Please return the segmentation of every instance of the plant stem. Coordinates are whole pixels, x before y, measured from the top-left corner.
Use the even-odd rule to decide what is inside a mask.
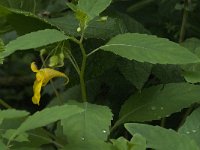
[[[1,99],[0,100],[0,104],[6,108],[8,108],[6,109],[12,108],[12,107]]]
[[[187,11],[188,3],[189,3],[188,0],[185,0],[184,2],[184,6],[183,15],[181,27],[179,41],[179,43],[183,42],[185,36],[186,28],[187,21],[188,15],[188,9]]]
[[[132,12],[131,13],[134,12],[142,8],[151,3],[155,1],[156,0],[142,0],[144,1],[139,1],[139,2],[129,7],[128,6],[127,12],[130,12],[128,13]]]
[[[84,78],[86,65],[87,57],[85,50],[82,43],[80,43],[80,47],[82,54],[82,61],[80,75],[79,74],[81,88],[82,98],[84,102],[87,102],[87,100],[86,87]]]

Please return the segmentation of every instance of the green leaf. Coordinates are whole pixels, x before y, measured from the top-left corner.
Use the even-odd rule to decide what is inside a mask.
[[[136,88],[140,90],[148,79],[151,73],[151,71],[152,65],[147,63],[142,63],[134,61],[124,60],[119,62],[121,63],[118,65],[121,72],[127,80],[129,80],[132,84],[136,86]]]
[[[103,141],[107,140],[107,136],[109,135],[109,128],[111,124],[112,116],[111,110],[107,107],[105,106],[101,106],[93,104],[85,103],[78,103],[77,105],[83,108],[85,110],[84,111],[80,113],[70,117],[64,120],[61,120],[61,124],[63,127],[63,131],[66,136],[69,143],[73,142],[82,141],[87,141],[96,140]]]
[[[159,38],[155,36],[151,35],[142,34],[134,33],[129,33],[125,34],[119,35],[113,38],[105,45],[100,47],[103,50],[112,52],[122,57],[126,58],[130,60],[135,60],[141,62],[147,62],[155,64],[157,63],[162,64],[182,64],[195,63],[200,61],[200,59],[196,56],[183,47],[179,46],[179,45],[168,40],[163,38]]]
[[[147,141],[147,147],[150,148],[158,150],[198,150],[200,149],[194,141],[187,136],[186,135],[182,135],[170,129],[166,129],[158,126],[154,126],[142,124],[132,123],[127,123],[129,124],[125,124],[125,128],[133,135],[136,133],[138,133],[145,137]]]
[[[199,119],[200,113],[200,108],[198,108],[192,112],[192,114],[187,117],[185,123],[180,127],[178,131],[179,133],[187,135],[189,137],[195,141],[196,141],[196,142],[199,146],[200,148],[200,141],[199,143],[200,135],[200,117]]]
[[[87,14],[89,20],[90,20],[97,16],[109,6],[111,2],[111,0],[93,0],[87,1],[89,0],[79,0],[77,7],[80,11],[85,13],[86,14]]]
[[[200,70],[199,72],[200,67],[200,63],[195,63],[197,64],[190,64],[182,66],[183,70],[184,70],[183,74],[186,81],[192,83],[196,83],[200,82]],[[195,38],[192,38],[188,39],[182,43],[183,46],[187,48],[192,52],[195,53],[200,59],[200,40]]]
[[[6,47],[5,51],[1,53],[3,55],[0,57],[4,57],[8,56],[13,53],[17,50],[24,50],[29,49],[36,48],[47,45],[57,42],[64,41],[62,40],[67,40],[69,37],[65,35],[61,32],[57,30],[53,29],[44,29],[46,30],[42,30],[30,33],[19,37],[15,40],[12,41],[6,45]]]
[[[85,31],[84,37],[87,38],[94,38],[107,39],[112,37],[116,35],[121,33],[120,27],[119,26],[119,22],[117,19],[109,17],[108,18],[106,21],[98,21],[99,19],[99,17],[92,20],[89,23]],[[76,36],[76,37],[81,36],[81,33],[77,32],[77,28],[79,27],[79,23],[74,14],[69,12],[65,16],[56,18],[49,19],[48,22],[58,27],[64,31],[67,35]]]
[[[6,110],[0,110],[0,122],[4,119],[10,119],[24,117],[30,114],[28,113],[30,112],[18,110],[12,109],[8,109]]]
[[[81,113],[83,110],[80,108],[76,106],[70,105],[64,105],[60,106],[57,106],[43,109],[42,111],[39,111],[28,117],[21,125],[17,130],[16,133],[16,135],[23,132],[40,127],[41,127],[61,119],[67,118],[74,115],[74,114]]]
[[[170,83],[170,84],[154,86],[149,88],[144,89],[142,92],[139,92],[131,96],[124,104],[121,109],[120,113],[120,117],[116,124],[118,124],[129,121],[141,122],[146,121],[157,120],[170,115],[171,114],[179,111],[184,108],[188,107],[192,104],[200,101],[199,96],[200,98],[200,86],[198,85],[194,85],[186,83]]]
[[[14,141],[20,142],[29,141],[28,136],[28,134],[26,133],[20,133],[19,135],[15,137]],[[3,135],[2,134],[3,138],[9,139],[16,131],[16,129],[11,129],[7,130]]]
[[[75,143],[70,143],[63,148],[62,150],[112,150],[111,147],[112,147],[111,144],[105,142],[99,141],[94,141],[88,142],[90,141],[84,142],[86,141],[82,142],[84,141],[80,141]]]
[[[134,134],[132,139],[130,140],[132,141],[129,141],[123,137],[119,137],[118,139],[113,139],[110,141],[114,144],[113,145],[116,149],[117,150],[146,150],[146,141],[144,137],[143,137],[139,134]]]
[[[5,150],[9,148],[4,144],[2,140],[0,138],[0,148],[1,150]]]

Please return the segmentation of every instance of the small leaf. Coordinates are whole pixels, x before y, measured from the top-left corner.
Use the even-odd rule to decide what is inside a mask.
[[[119,137],[118,139],[113,139],[110,141],[114,144],[113,145],[116,149],[117,150],[146,150],[146,141],[144,137],[143,137],[139,134],[134,134],[133,139],[132,137],[131,141],[129,141],[123,137]]]
[[[159,120],[160,118],[168,116],[173,113],[178,112],[182,109],[188,107],[192,104],[200,101],[199,96],[200,98],[200,86],[198,85],[194,85],[186,83],[172,83],[170,84],[166,84],[165,86],[161,85],[155,86],[148,88],[145,89],[141,92],[139,92],[131,96],[124,104],[121,109],[120,113],[120,117],[118,121],[117,120],[117,124],[130,121],[139,122],[155,120]]]
[[[67,136],[67,140],[70,142],[81,141],[87,141],[96,140],[103,141],[107,140],[107,136],[109,135],[109,128],[111,124],[112,116],[111,110],[107,107],[106,106],[102,106],[86,103],[78,103],[76,104],[84,109],[84,111],[78,114],[76,114],[66,119],[62,120],[61,119],[61,124],[63,127],[63,131],[66,136]]]
[[[65,35],[61,32],[57,30],[53,29],[44,29],[46,30],[42,30],[34,32],[18,37],[17,39],[12,41],[6,45],[6,47],[5,51],[2,52],[3,57],[5,57],[13,53],[17,50],[24,50],[29,49],[36,48],[47,45],[57,42],[64,41],[62,40],[67,40],[69,37]]]
[[[150,148],[158,150],[200,150],[200,149],[194,141],[187,136],[186,135],[182,135],[178,133],[173,130],[169,129],[169,130],[158,126],[154,126],[142,124],[132,123],[127,123],[126,125],[125,123],[125,128],[133,135],[136,133],[138,133],[145,137],[147,141],[147,147]]]
[[[154,64],[158,63],[161,64],[184,64],[200,62],[200,59],[192,53],[183,47],[179,46],[177,43],[175,43],[163,38],[159,38],[155,36],[151,35],[142,34],[134,33],[125,33],[127,34],[122,34],[117,36],[113,38],[105,45],[100,47],[103,50],[112,52],[122,57],[126,58],[130,60],[135,60],[141,62],[148,62]]]
[[[192,114],[187,117],[185,123],[180,127],[178,131],[179,133],[187,135],[189,137],[195,141],[196,141],[196,142],[199,146],[200,148],[200,141],[199,143],[200,135],[200,117],[199,119],[200,113],[200,108],[198,108],[192,112]]]

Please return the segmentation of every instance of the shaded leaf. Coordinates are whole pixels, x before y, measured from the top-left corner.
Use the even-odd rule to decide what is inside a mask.
[[[194,141],[187,136],[186,135],[182,135],[178,133],[173,130],[169,129],[169,130],[158,126],[154,126],[142,124],[132,123],[127,123],[129,124],[125,124],[125,128],[133,135],[136,133],[138,133],[145,137],[147,141],[147,147],[150,148],[158,150],[198,150],[200,149]]]
[[[187,135],[189,137],[195,141],[196,141],[196,142],[199,146],[200,148],[200,117],[199,119],[200,113],[200,108],[198,108],[192,112],[192,114],[187,117],[185,123],[180,127],[178,131],[179,133]]]
[[[157,120],[162,118],[168,116],[173,113],[178,112],[182,109],[188,107],[192,104],[200,101],[199,96],[200,98],[200,86],[198,85],[194,85],[186,83],[170,83],[170,84],[154,86],[149,88],[144,89],[141,93],[139,92],[131,96],[124,104],[121,109],[120,113],[120,117],[116,124],[118,124],[129,121],[141,122],[146,121]]]
[[[179,46],[179,45],[168,40],[163,38],[159,38],[155,36],[151,35],[142,34],[134,33],[127,33],[125,34],[119,35],[113,38],[105,45],[100,47],[101,49],[112,52],[122,57],[126,58],[130,60],[135,60],[141,62],[147,62],[155,64],[157,63],[162,64],[182,64],[195,63],[200,61],[198,57],[193,54],[183,47]]]
[[[148,79],[151,73],[151,71],[152,65],[147,63],[140,63],[135,61],[123,60],[124,61],[120,61],[119,65],[118,65],[121,72],[125,77],[128,80],[134,85],[136,86],[136,88],[140,90]]]

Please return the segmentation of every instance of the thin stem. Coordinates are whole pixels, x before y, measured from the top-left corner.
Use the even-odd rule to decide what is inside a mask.
[[[81,87],[82,98],[84,102],[87,102],[87,100],[86,87],[84,77],[86,65],[87,57],[85,50],[82,44],[83,43],[80,43],[80,47],[82,54],[82,61],[80,75],[79,75]]]
[[[88,57],[99,50],[100,50],[101,47],[99,47],[93,50],[89,53],[87,54],[87,58]]]
[[[185,37],[186,27],[188,16],[189,13],[187,9],[189,1],[188,3],[188,0],[185,0],[184,2],[184,6],[183,15],[181,27],[179,41],[179,43],[183,42],[183,41]]]
[[[12,107],[1,99],[0,100],[0,104],[6,108],[8,109],[12,108]]]

